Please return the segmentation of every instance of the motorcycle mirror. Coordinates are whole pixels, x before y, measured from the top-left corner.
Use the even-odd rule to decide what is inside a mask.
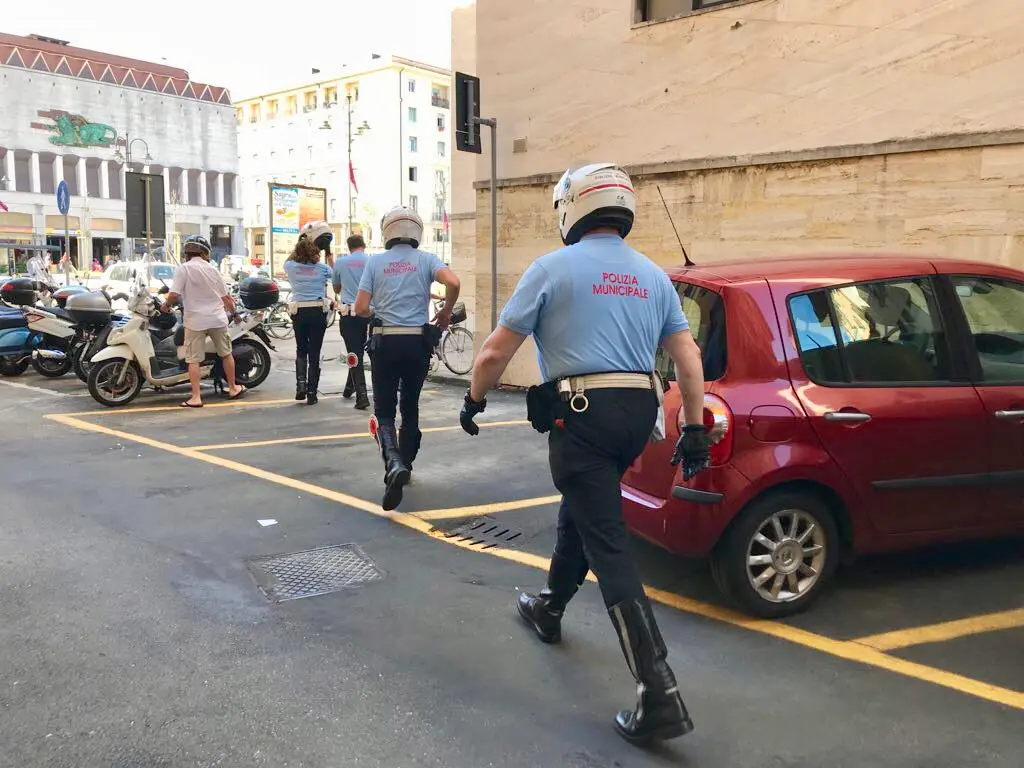
[[[165,283],[158,291],[158,295],[164,295],[170,292],[168,287],[167,287]]]

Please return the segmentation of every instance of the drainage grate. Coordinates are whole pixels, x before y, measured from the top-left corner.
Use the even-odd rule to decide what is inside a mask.
[[[326,594],[384,578],[384,572],[354,543],[313,549],[294,553],[253,558],[247,561],[260,589],[268,599],[278,602]]]
[[[525,537],[521,531],[488,517],[481,517],[468,522],[450,531],[442,531],[441,535],[445,538],[456,538],[464,542],[471,542],[471,545],[484,550],[496,547],[514,547],[521,543]]]

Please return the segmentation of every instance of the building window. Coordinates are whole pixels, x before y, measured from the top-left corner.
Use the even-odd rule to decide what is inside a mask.
[[[434,242],[441,243],[448,242],[448,235],[442,230],[444,229],[436,228],[434,230]]]
[[[265,233],[259,233],[254,235],[254,246],[265,246]]]
[[[317,106],[317,95],[316,91],[307,91],[304,95],[304,102],[303,111],[308,113],[315,110]]]
[[[418,141],[417,137],[411,136],[409,139],[409,151],[415,153],[418,149]]]
[[[441,157],[446,157],[446,145],[444,141],[438,141],[437,144],[437,154]]]
[[[236,120],[238,124],[242,124],[244,121],[244,110],[241,108],[236,108]]]
[[[416,93],[416,83],[415,79],[408,79],[407,84],[408,92],[412,93]]]
[[[408,167],[408,180],[411,182],[418,182],[418,171],[417,167]]]
[[[414,123],[417,121],[417,111],[415,107],[408,107],[408,121]]]
[[[439,221],[443,221],[445,210],[445,198],[440,196],[435,197],[435,202],[432,220]]]
[[[446,109],[450,109],[449,90],[448,86],[442,86],[434,85],[432,88],[431,100],[432,106]]]
[[[288,97],[287,101],[286,112],[286,116],[294,116],[297,111],[297,97],[293,95]]]
[[[268,119],[275,119],[278,115],[278,101],[274,99],[267,102],[267,113]]]
[[[408,201],[408,208],[414,212],[418,212],[418,196],[414,195],[409,195]]]
[[[337,104],[338,98],[338,92],[336,87],[330,87],[325,90],[324,105],[326,107]]]
[[[446,128],[446,116],[442,113],[438,113],[437,118],[437,124],[438,130],[443,132]]]
[[[359,97],[359,90],[358,83],[351,83],[346,85],[346,98],[354,102],[358,101]]]
[[[251,104],[250,107],[250,114],[249,123],[257,123],[259,119],[260,112],[260,108],[259,104]]]
[[[735,3],[737,0],[635,0],[634,21],[638,23],[664,21],[729,3]],[[754,0],[745,0],[749,3]]]

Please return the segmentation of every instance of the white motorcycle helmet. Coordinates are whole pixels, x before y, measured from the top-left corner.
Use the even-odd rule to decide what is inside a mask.
[[[629,176],[620,167],[610,163],[597,163],[566,171],[554,188],[553,205],[558,217],[559,229],[563,242],[567,245],[575,244],[589,231],[601,227],[616,228],[624,239],[629,234],[634,221],[636,206],[635,192]]]
[[[381,224],[381,233],[386,249],[390,249],[394,245],[402,243],[410,244],[413,248],[417,248],[422,240],[423,224],[419,215],[409,208],[400,206],[393,209],[383,216]]]
[[[311,239],[320,250],[330,252],[330,247],[333,240],[333,234],[329,225],[326,221],[314,221],[306,224],[300,232],[299,239]]]

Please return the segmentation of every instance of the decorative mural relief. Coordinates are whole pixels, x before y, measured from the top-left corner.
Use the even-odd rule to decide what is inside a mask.
[[[56,134],[49,138],[50,143],[59,146],[84,148],[95,147],[107,147],[115,145],[117,138],[116,130],[110,125],[90,122],[87,118],[61,110],[38,111],[39,116],[54,121],[50,123],[32,123],[31,128],[52,132]]]

